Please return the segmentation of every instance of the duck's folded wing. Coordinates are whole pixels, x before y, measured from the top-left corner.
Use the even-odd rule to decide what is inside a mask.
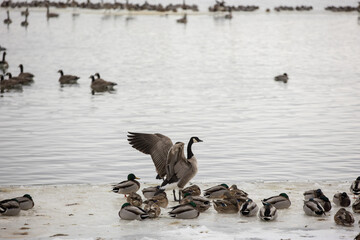
[[[137,133],[129,132],[128,139],[130,145],[137,150],[146,154],[150,154],[155,166],[158,173],[160,177],[164,177],[166,174],[166,170],[165,166],[166,166],[167,157],[169,150],[173,144],[171,139],[164,135],[158,133],[154,134]]]

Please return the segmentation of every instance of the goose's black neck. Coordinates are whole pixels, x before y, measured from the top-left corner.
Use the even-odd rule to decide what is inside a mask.
[[[20,73],[23,73],[23,65],[19,65],[20,69]]]
[[[59,72],[61,75],[62,77],[63,75],[63,71],[61,70],[59,70]]]
[[[6,62],[5,61],[6,52],[3,53],[2,62]]]
[[[192,158],[194,154],[193,153],[191,148],[193,143],[193,139],[191,137],[188,143],[187,150],[187,159],[188,159]]]

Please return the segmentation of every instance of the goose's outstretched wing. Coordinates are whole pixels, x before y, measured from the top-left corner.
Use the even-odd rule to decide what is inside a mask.
[[[173,144],[170,138],[164,135],[158,133],[154,134],[137,133],[129,132],[128,139],[130,145],[134,148],[143,153],[151,155],[153,161],[157,172],[160,178],[163,178],[166,174],[166,168],[167,156],[169,151]]]

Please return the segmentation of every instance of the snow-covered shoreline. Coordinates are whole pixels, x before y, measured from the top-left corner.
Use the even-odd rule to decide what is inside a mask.
[[[101,238],[130,239],[246,239],[254,238],[261,239],[353,239],[360,231],[359,226],[360,214],[355,214],[355,224],[351,227],[345,227],[336,225],[333,218],[339,207],[334,204],[332,210],[324,217],[319,218],[306,216],[302,210],[303,202],[303,194],[305,190],[321,188],[330,201],[336,192],[349,192],[350,181],[344,182],[254,182],[236,183],[238,187],[246,191],[257,204],[261,204],[261,199],[285,192],[289,195],[292,204],[290,208],[285,210],[279,210],[279,218],[273,222],[263,222],[257,217],[248,218],[242,217],[238,214],[218,214],[212,207],[207,211],[201,214],[197,219],[187,220],[174,219],[167,215],[168,209],[163,209],[159,218],[140,221],[130,221],[120,220],[118,213],[121,206],[126,200],[124,196],[111,192],[111,184],[92,185],[86,184],[55,185],[13,186],[0,186],[0,200],[14,197],[29,193],[35,201],[35,207],[27,211],[21,211],[19,216],[14,217],[0,216],[0,233],[1,239],[8,239],[12,238],[27,239],[65,238],[72,239],[88,238],[93,239]],[[196,183],[202,190],[219,183]],[[157,184],[142,184],[140,189]],[[168,191],[168,198],[172,201],[172,194]],[[175,202],[170,201],[169,206],[175,206]],[[351,207],[347,209],[352,212]]]

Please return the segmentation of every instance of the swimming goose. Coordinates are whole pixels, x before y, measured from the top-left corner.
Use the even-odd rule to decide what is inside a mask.
[[[181,204],[174,207],[172,207],[172,209],[169,213],[171,217],[183,219],[191,219],[196,218],[198,217],[200,213],[196,208],[196,204],[194,202],[190,202],[186,204]]]
[[[127,197],[127,202],[128,202],[133,206],[140,207],[142,204],[142,199],[140,195],[134,192],[131,192]]]
[[[276,219],[278,215],[277,210],[277,208],[271,204],[267,202],[263,202],[263,206],[260,209],[259,214],[259,218],[264,221],[271,221]]]
[[[224,199],[220,200],[213,201],[214,207],[215,210],[219,213],[227,213],[225,214],[238,213],[239,211],[239,206],[238,202],[236,198],[229,193],[231,192],[225,192],[225,196]]]
[[[150,218],[155,218],[159,216],[161,212],[161,210],[157,203],[153,201],[151,201],[145,205],[144,210],[146,211]]]
[[[6,52],[3,52],[3,56],[1,61],[0,62],[0,70],[1,68],[4,72],[7,68],[8,70],[9,65],[7,61],[5,60],[6,54]]]
[[[18,78],[25,78],[33,80],[34,76],[32,73],[24,72],[23,73],[23,69],[24,69],[22,64],[19,65],[20,71],[20,72],[18,76]]]
[[[6,51],[7,49],[1,46],[0,47],[0,51]]]
[[[59,80],[60,84],[76,84],[78,79],[80,78],[78,76],[70,75],[64,75],[63,71],[62,70],[58,70],[58,73],[60,73],[60,77]]]
[[[346,208],[340,208],[336,214],[334,216],[335,223],[339,225],[348,226],[352,226],[354,223],[355,222],[353,214],[345,209]]]
[[[47,5],[46,8],[47,8],[47,12],[46,15],[47,19],[57,17],[60,15],[56,13],[50,13],[49,9],[49,5]]]
[[[8,18],[4,19],[3,23],[4,21],[4,24],[11,24],[12,22],[11,18],[10,20],[9,10],[7,10],[7,17]]]
[[[29,11],[27,7],[25,11],[21,11],[21,16],[28,16],[29,15]]]
[[[263,203],[268,203],[272,204],[275,208],[280,209],[289,208],[291,204],[291,202],[287,194],[286,193],[282,193],[277,196],[275,196],[268,198],[262,200]]]
[[[25,194],[25,195],[21,197],[17,197],[13,199],[17,200],[20,206],[21,210],[28,210],[34,207],[34,202],[32,198],[29,194]]]
[[[324,209],[319,202],[316,201],[312,198],[308,199],[310,200],[305,200],[304,202],[303,209],[306,215],[313,216],[325,216],[325,211]]]
[[[27,27],[29,24],[27,20],[27,17],[29,16],[25,15],[25,20],[21,22],[21,26]]]
[[[99,73],[94,74],[99,77],[96,80],[92,74],[90,77],[92,79],[91,84],[92,93],[99,92],[111,91],[115,85],[117,85],[116,83],[108,81],[101,79]]]
[[[143,208],[133,206],[129,203],[124,203],[121,208],[118,214],[121,219],[128,220],[142,220],[148,218],[149,216]]]
[[[179,188],[179,202],[181,198],[181,191],[184,187],[197,173],[197,161],[192,151],[192,143],[203,142],[197,137],[191,137],[187,146],[187,158],[184,154],[184,143],[178,142],[173,145],[171,139],[161,134],[149,134],[129,132],[128,139],[129,142],[132,147],[146,154],[150,154],[154,163],[158,174],[157,179],[166,177],[161,186],[161,188],[171,188],[175,187]],[[173,190],[174,196],[174,201],[178,201],[175,194],[175,190]]]
[[[140,183],[134,179],[139,179],[132,173],[128,175],[128,180],[123,181],[115,185],[112,191],[116,193],[123,194],[129,194],[133,192],[137,192],[140,187]]]
[[[356,213],[360,213],[360,196],[359,198],[355,200],[355,201],[352,205],[353,212]]]
[[[13,77],[11,73],[9,72],[5,74],[9,77],[9,80],[11,80],[15,81],[20,84],[25,85],[31,84],[34,81],[31,79],[25,78]]]
[[[246,197],[249,195],[246,192],[240,189],[239,190],[236,184],[233,184],[230,188],[230,194],[234,196],[242,196]]]
[[[332,208],[330,200],[324,195],[323,195],[318,198],[314,198],[315,202],[316,201],[324,208],[325,212],[329,212],[331,209]]]
[[[8,199],[0,201],[0,214],[7,216],[14,216],[18,215],[21,209],[18,201],[14,199]]]
[[[12,79],[9,79],[5,80],[3,75],[0,75],[0,84],[1,92],[5,89],[9,90],[10,89],[22,89],[22,85],[17,81]]]
[[[204,191],[204,196],[208,198],[223,198],[225,193],[229,191],[229,189],[228,185],[224,184],[220,184],[222,185],[218,185],[207,189],[205,190]]]
[[[179,19],[177,19],[177,23],[181,23],[186,24],[187,22],[187,14],[185,13],[183,17]]]
[[[288,77],[287,73],[282,74],[284,75],[279,75],[275,77],[274,78],[275,81],[281,81],[285,83],[287,83],[288,79]]]
[[[183,198],[186,193],[187,193],[191,195],[192,196],[199,196],[201,193],[201,191],[198,185],[193,185],[188,187],[187,187],[182,190],[182,196]]]
[[[257,214],[259,208],[258,207],[256,203],[251,200],[253,199],[247,199],[246,202],[243,203],[240,208],[240,214],[244,216],[249,217],[253,216]]]
[[[358,195],[360,194],[360,175],[352,184],[350,188],[350,190],[353,194]]]
[[[149,187],[142,189],[142,192],[145,198],[148,199],[152,198],[155,194],[160,188],[160,186],[155,186],[157,187]]]
[[[192,202],[193,202],[196,204],[196,208],[199,212],[203,212],[210,208],[211,205],[209,199],[206,198],[201,196],[194,196],[189,193],[185,193],[182,200],[181,199],[180,204],[186,204]]]
[[[309,200],[311,198],[318,198],[323,195],[324,195],[321,189],[316,189],[318,190],[311,190],[305,191],[303,195],[304,195],[305,200]]]
[[[333,202],[337,205],[342,207],[346,207],[350,206],[351,202],[350,198],[346,192],[342,192],[344,193],[336,193],[333,198]]]
[[[232,10],[230,7],[229,12],[229,13],[224,16],[226,20],[227,19],[232,19]]]

